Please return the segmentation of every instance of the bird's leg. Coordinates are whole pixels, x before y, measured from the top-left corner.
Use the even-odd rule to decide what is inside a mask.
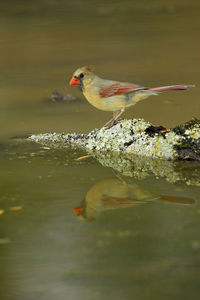
[[[112,170],[117,179],[124,185],[127,185],[126,181],[124,180],[120,174],[113,170]]]
[[[116,124],[117,119],[124,113],[125,109],[126,108],[122,108],[119,112],[114,112],[113,114],[113,118],[109,127],[110,128],[115,124]]]
[[[103,127],[106,127],[111,124],[116,117],[117,113],[118,115],[118,110],[117,112],[113,112],[113,118],[108,121]]]
[[[115,124],[117,119],[124,113],[125,109],[126,108],[122,108],[120,111],[117,111],[113,112],[113,118],[106,123],[103,127],[107,127],[110,128]]]

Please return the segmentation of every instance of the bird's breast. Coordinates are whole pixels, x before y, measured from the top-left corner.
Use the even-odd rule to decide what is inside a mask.
[[[99,109],[105,111],[117,111],[126,106],[127,102],[124,95],[115,96],[109,97],[101,97],[98,92],[99,91],[92,92],[85,90],[84,89],[83,93],[85,97],[88,101],[90,104]]]
[[[116,95],[108,97],[104,97],[100,96],[98,87],[93,87],[88,88],[84,88],[83,93],[85,97],[88,101],[90,104],[99,109],[105,111],[112,111],[112,112],[121,110],[123,108],[129,107],[134,105],[138,102],[144,99],[145,99],[151,95],[152,94],[147,91],[141,91],[129,93],[125,93],[120,95]]]

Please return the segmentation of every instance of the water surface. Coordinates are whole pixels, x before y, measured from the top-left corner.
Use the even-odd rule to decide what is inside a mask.
[[[141,117],[157,125],[174,126],[198,115],[200,110],[199,93],[200,4],[196,1],[126,1],[83,1],[55,1],[15,2],[11,0],[0,4],[0,68],[0,123],[1,127],[0,142],[1,183],[0,210],[0,255],[1,273],[0,298],[4,300],[55,299],[170,299],[197,299],[199,293],[200,263],[200,240],[199,236],[200,214],[200,188],[196,183],[182,180],[171,182],[166,176],[158,177],[152,172],[146,173],[142,169],[140,177],[128,176],[101,165],[96,159],[89,159],[79,162],[74,159],[85,153],[81,151],[49,149],[11,137],[43,132],[87,132],[104,124],[110,117],[109,113],[98,111],[86,102],[78,89],[69,87],[68,83],[74,70],[81,65],[93,64],[100,76],[110,79],[130,81],[147,86],[158,86],[167,84],[197,84],[196,88],[186,92],[167,93],[157,97],[152,97],[126,111],[125,117]],[[69,93],[81,99],[72,103],[46,101],[55,89],[63,94]],[[186,171],[181,173],[187,177],[191,172],[199,169],[199,164],[187,163]],[[181,163],[179,170],[185,168]]]

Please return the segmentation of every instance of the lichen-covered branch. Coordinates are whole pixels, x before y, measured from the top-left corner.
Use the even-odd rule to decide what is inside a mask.
[[[116,152],[126,154],[134,154],[154,158],[158,158],[170,160],[200,160],[200,120],[192,120],[186,123],[171,129],[160,126],[158,127],[154,126],[147,122],[141,119],[134,119],[132,120],[123,120],[110,128],[95,129],[88,134],[62,134],[52,133],[33,135],[29,137],[29,139],[41,144],[56,148],[64,148],[70,146],[83,148],[87,151],[94,152],[98,151],[107,153]]]

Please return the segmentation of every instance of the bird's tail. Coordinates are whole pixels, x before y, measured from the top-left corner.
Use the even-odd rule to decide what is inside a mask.
[[[195,85],[173,85],[171,86],[166,86],[151,88],[148,90],[158,93],[172,90],[186,90],[190,87],[195,87]]]

